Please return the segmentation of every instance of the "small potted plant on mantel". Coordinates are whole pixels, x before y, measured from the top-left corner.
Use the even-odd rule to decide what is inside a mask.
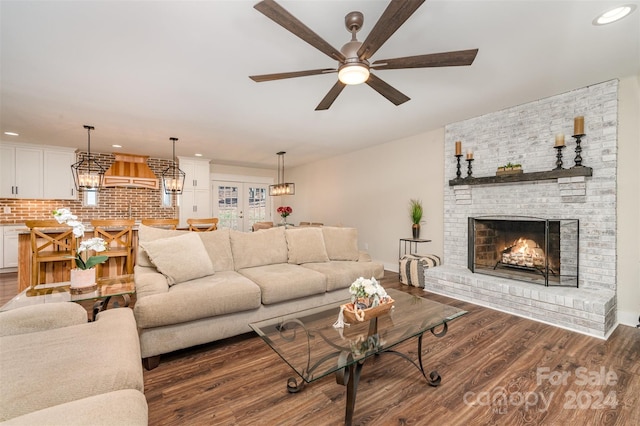
[[[510,162],[509,161],[506,165],[498,167],[496,174],[497,176],[523,173],[522,167],[519,163],[514,164]]]
[[[423,206],[421,200],[417,199],[411,199],[409,204],[409,208],[410,216],[412,223],[412,235],[414,239],[420,238],[420,231],[423,214]]]

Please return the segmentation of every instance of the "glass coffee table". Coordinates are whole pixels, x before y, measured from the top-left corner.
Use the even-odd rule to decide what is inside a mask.
[[[95,286],[77,293],[71,290],[69,282],[63,282],[47,284],[42,284],[24,290],[0,308],[0,312],[27,306],[45,303],[78,302],[95,300],[93,308],[93,320],[99,312],[106,309],[109,302],[112,297],[119,296],[123,298],[123,306],[128,306],[130,302],[130,296],[135,293],[134,275],[123,275],[123,276],[104,278],[99,278]]]
[[[423,336],[427,331],[438,337],[442,337],[447,333],[448,323],[468,312],[463,310],[390,288],[387,292],[395,302],[393,308],[386,314],[368,321],[353,323],[343,328],[334,328],[342,303],[327,305],[249,324],[252,329],[293,369],[302,380],[292,377],[287,380],[287,390],[292,393],[300,391],[304,385],[334,373],[337,382],[347,388],[345,424],[350,425],[353,419],[357,388],[363,364],[371,356],[385,354],[395,355],[406,360],[416,367],[430,386],[439,386],[441,378],[436,371],[426,372],[423,366],[422,355]],[[394,350],[395,346],[415,337],[417,341],[418,353],[417,362],[405,354]]]

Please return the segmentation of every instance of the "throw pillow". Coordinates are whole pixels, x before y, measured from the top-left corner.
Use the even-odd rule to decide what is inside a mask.
[[[287,229],[285,232],[288,249],[288,263],[295,264],[299,264],[317,262],[328,262],[329,260],[325,246],[321,228],[315,228],[305,227],[296,229]]]
[[[170,286],[178,283],[214,274],[214,267],[201,239],[197,233],[189,232],[188,233],[168,238],[164,238],[145,242],[140,244],[146,251],[149,257],[159,272],[165,275]]]
[[[234,265],[230,241],[230,233],[228,228],[223,228],[212,232],[200,232],[198,233],[213,264],[216,271],[234,271]]]
[[[273,227],[275,228],[261,230],[258,232],[242,232],[234,230],[230,230],[230,238],[234,264],[236,270],[253,267],[282,263],[287,263],[288,257],[287,245],[284,227]]]
[[[142,247],[142,243],[155,240],[162,238],[167,238],[187,233],[188,231],[172,230],[152,227],[141,224],[138,227],[138,239],[139,243],[138,251],[136,255],[136,265],[147,267],[152,267],[154,266],[148,257],[146,252]]]
[[[357,242],[357,229],[353,228],[331,227],[325,226],[321,228],[323,233],[326,250],[330,260],[340,260],[357,261],[359,258],[359,252]]]

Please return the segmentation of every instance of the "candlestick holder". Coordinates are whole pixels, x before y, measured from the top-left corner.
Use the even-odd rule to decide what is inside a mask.
[[[557,156],[556,167],[554,170],[562,170],[563,168],[562,151],[565,147],[565,145],[560,145],[562,146],[554,146],[554,147],[557,151],[556,158]]]
[[[472,159],[466,159],[467,163],[468,161],[467,174],[467,179],[471,179],[472,177],[472,162],[475,160],[471,158]]]
[[[462,156],[462,154],[456,154],[455,156],[457,160],[457,166],[456,179],[461,179],[461,164],[460,160]]]
[[[580,143],[581,145],[581,138],[585,136],[585,134],[578,134],[571,136],[576,139],[576,146],[575,151],[576,155],[574,161],[575,165],[571,168],[582,167],[582,159],[581,155],[582,149]]]

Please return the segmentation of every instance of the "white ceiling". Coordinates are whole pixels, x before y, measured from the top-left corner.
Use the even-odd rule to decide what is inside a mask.
[[[286,164],[290,167],[428,131],[446,124],[608,80],[640,73],[640,8],[620,22],[605,26],[591,25],[597,14],[613,6],[640,1],[545,1],[427,0],[372,58],[374,60],[475,48],[480,49],[473,66],[463,67],[374,71],[378,76],[412,99],[397,107],[366,85],[348,86],[328,111],[313,111],[337,79],[336,73],[260,83],[248,79],[250,75],[337,67],[335,62],[252,8],[256,1],[61,1],[1,0],[0,132],[18,131],[19,137],[1,136],[2,140],[86,148],[86,124],[96,126],[91,138],[92,152],[114,152],[113,144],[124,145],[119,151],[171,158],[171,137],[177,137],[176,155],[190,156],[197,152],[219,164],[276,168],[278,151],[287,151]],[[351,38],[344,26],[344,15],[353,10],[363,11],[366,21],[357,38],[362,42],[387,5],[387,1],[281,1],[281,5],[337,49]]]

